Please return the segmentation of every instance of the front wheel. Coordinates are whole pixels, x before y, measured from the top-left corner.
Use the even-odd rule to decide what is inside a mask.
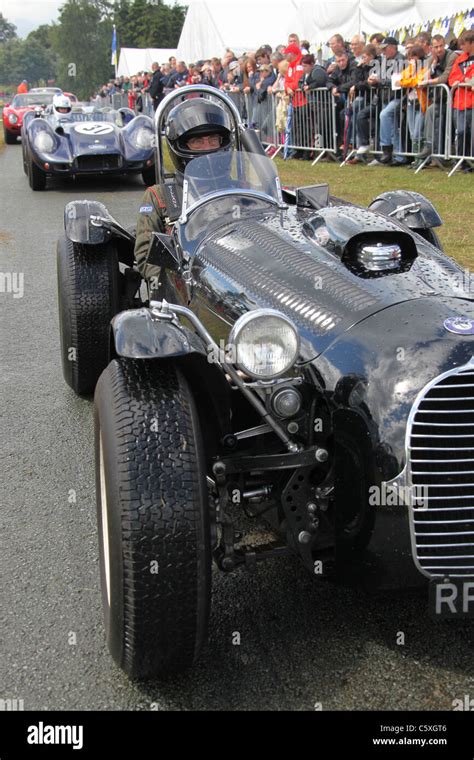
[[[119,311],[120,300],[120,274],[116,251],[112,243],[100,245],[81,245],[63,237],[58,241],[57,252],[58,297],[62,364],[64,378],[70,387],[79,395],[91,394],[101,373],[107,365],[109,356],[110,322],[113,316]]]
[[[35,191],[41,191],[45,189],[46,185],[46,173],[39,168],[30,157],[28,164],[28,177],[30,188]]]
[[[4,140],[7,145],[12,145],[17,143],[17,135],[13,134],[4,126]]]
[[[208,501],[203,446],[198,418],[190,388],[183,374],[172,363],[121,359],[112,361],[98,380],[95,397],[95,433],[97,510],[102,597],[107,641],[111,654],[120,667],[132,677],[146,678],[177,673],[192,665],[206,636],[211,592],[211,561]]]
[[[147,168],[143,169],[142,174],[142,178],[144,183],[148,188],[156,183],[156,178],[155,165]]]
[[[24,138],[22,138],[22,160],[23,170],[24,174],[28,177],[28,166],[26,158],[26,154],[24,142]]]

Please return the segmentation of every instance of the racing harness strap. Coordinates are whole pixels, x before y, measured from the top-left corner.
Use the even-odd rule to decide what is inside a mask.
[[[172,183],[162,185],[165,202],[167,220],[172,223],[178,220],[181,214],[182,202],[182,187],[174,182]]]

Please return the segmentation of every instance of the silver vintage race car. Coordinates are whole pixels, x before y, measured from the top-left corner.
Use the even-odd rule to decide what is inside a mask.
[[[136,114],[129,108],[115,110],[90,106],[77,106],[60,118],[50,108],[26,114],[22,128],[23,164],[31,188],[36,191],[45,189],[48,176],[64,177],[83,175],[117,175],[141,173],[145,184],[150,185],[155,180],[153,123],[150,117]]]

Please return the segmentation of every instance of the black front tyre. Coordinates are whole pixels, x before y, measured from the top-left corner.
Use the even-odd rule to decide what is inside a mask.
[[[147,168],[143,169],[142,174],[142,178],[144,183],[148,188],[156,183],[156,178],[155,165]]]
[[[359,553],[366,549],[370,542],[375,524],[375,511],[369,500],[369,488],[370,484],[367,479],[364,461],[356,441],[346,437],[340,432],[338,436],[338,442],[339,454],[338,458],[339,466],[336,476],[336,490],[339,502],[344,505],[337,515],[336,538],[338,548],[344,552],[349,551]]]
[[[129,676],[143,679],[179,673],[193,664],[206,637],[211,591],[211,558],[208,501],[203,446],[197,413],[189,385],[180,370],[173,363],[119,359],[111,362],[100,378],[95,392],[95,433],[97,508],[102,596],[107,643],[114,659]]]
[[[24,142],[24,138],[22,138],[22,160],[23,170],[24,174],[28,177],[28,166],[26,158],[26,154]]]
[[[46,185],[46,173],[40,169],[33,161],[30,157],[28,164],[28,177],[30,188],[35,191],[41,191],[45,189]]]
[[[17,135],[13,134],[4,126],[3,131],[4,129],[4,140],[7,145],[12,145],[17,143]]]
[[[120,275],[116,252],[113,243],[91,246],[74,243],[65,237],[58,240],[57,253],[58,297],[62,364],[64,377],[69,386],[79,395],[85,395],[93,393],[98,378],[107,365],[109,358],[110,321],[119,310],[119,302]]]

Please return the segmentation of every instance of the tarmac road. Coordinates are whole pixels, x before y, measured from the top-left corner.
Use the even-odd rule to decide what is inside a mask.
[[[102,200],[112,213],[126,224],[133,224],[144,188],[139,178],[57,184],[44,192],[32,192],[22,171],[21,146],[7,146],[0,156],[0,272],[24,273],[24,297],[0,291],[1,411],[2,442],[0,452],[3,481],[0,498],[0,699],[23,699],[25,709],[239,710],[390,709],[450,710],[454,699],[474,698],[474,653],[472,625],[434,622],[426,614],[426,585],[404,591],[370,592],[354,588],[315,583],[296,559],[281,558],[260,566],[255,573],[216,574],[208,643],[194,671],[166,683],[132,683],[114,664],[105,646],[100,603],[94,493],[92,402],[76,398],[63,381],[60,366],[56,295],[55,240],[62,231],[64,203],[79,197]]]

